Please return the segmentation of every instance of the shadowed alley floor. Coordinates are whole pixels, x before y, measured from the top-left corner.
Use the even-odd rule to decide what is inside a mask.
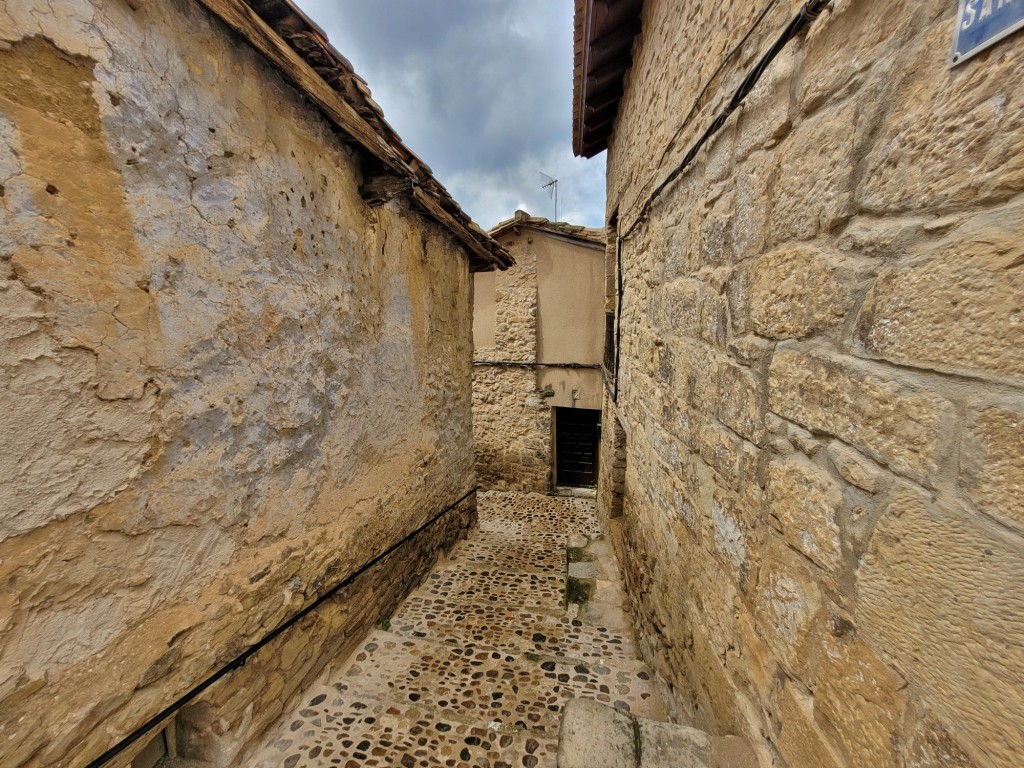
[[[555,766],[560,711],[567,700],[576,697],[592,698],[644,716],[663,719],[662,705],[647,667],[638,659],[625,610],[618,569],[611,546],[600,534],[592,500],[519,493],[487,492],[479,496],[480,525],[466,541],[460,542],[382,628],[374,631],[351,657],[336,666],[315,688],[307,692],[301,706],[271,731],[253,763],[258,768],[309,766],[433,766],[501,768]]]

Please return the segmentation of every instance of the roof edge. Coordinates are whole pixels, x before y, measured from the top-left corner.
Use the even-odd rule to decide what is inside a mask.
[[[602,248],[606,246],[606,230],[602,228],[591,228],[566,222],[554,221],[541,217],[535,217],[522,210],[517,210],[513,217],[500,222],[487,232],[491,237],[496,238],[519,227],[526,227],[578,241],[580,244]]]
[[[330,44],[325,33],[290,0],[196,0],[259,53],[320,110],[331,123],[374,160],[381,176],[389,178],[391,183],[374,185],[377,204],[400,194],[408,195],[413,207],[445,228],[469,251],[471,272],[507,268],[515,262],[505,249],[472,221],[433,174],[430,168],[409,149],[385,119],[382,110],[372,99],[369,87],[354,71],[351,63]],[[386,198],[379,199],[379,190],[385,186],[390,190]]]
[[[632,64],[632,48],[640,32],[644,0],[575,0],[574,21],[573,126],[572,144],[574,155],[589,158],[606,149],[612,133],[624,87],[624,78]]]

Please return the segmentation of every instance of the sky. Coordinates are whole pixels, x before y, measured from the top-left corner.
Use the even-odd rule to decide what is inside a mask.
[[[351,61],[357,73],[367,81],[387,120],[476,222],[487,230],[519,209],[552,219],[556,211],[542,174],[558,179],[559,219],[589,226],[604,226],[604,154],[587,161],[573,157],[571,147],[573,29],[571,0],[296,0],[299,6],[326,31],[334,47]]]

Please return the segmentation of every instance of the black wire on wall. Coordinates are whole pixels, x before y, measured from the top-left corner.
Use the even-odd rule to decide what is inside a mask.
[[[722,128],[730,115],[740,106],[761,78],[768,67],[787,45],[813,23],[833,0],[807,0],[791,20],[775,42],[747,74],[726,105],[668,176],[657,186],[647,198],[628,229],[620,236],[623,241],[629,239],[638,227],[646,218],[654,204],[667,187],[685,171],[710,138]],[[672,142],[688,123],[710,85],[711,80],[701,93],[683,124],[673,137]],[[768,13],[773,3],[768,3],[739,45],[748,38]],[[726,56],[726,61],[736,52],[735,48]],[[712,78],[717,77],[725,61]]]
[[[86,766],[86,768],[100,768],[166,720],[181,708],[231,672],[244,666],[251,657],[301,620],[316,610],[345,587],[349,586],[361,575],[420,534],[478,491],[478,486],[465,494],[383,552],[377,555],[276,628],[209,677],[173,702]]]

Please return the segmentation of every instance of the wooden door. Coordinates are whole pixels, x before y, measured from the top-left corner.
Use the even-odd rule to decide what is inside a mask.
[[[596,485],[597,477],[600,425],[600,410],[568,408],[555,408],[556,467],[555,465],[556,485],[583,487]]]

